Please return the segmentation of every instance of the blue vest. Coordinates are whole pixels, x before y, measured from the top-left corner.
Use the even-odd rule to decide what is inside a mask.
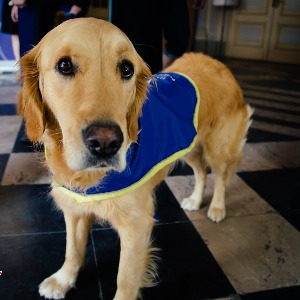
[[[193,81],[188,77],[183,74],[175,73],[159,73],[154,76],[156,81],[150,80],[150,86],[147,97],[142,109],[142,115],[139,120],[139,127],[140,131],[137,143],[132,143],[127,151],[126,160],[127,164],[125,170],[121,172],[113,171],[109,171],[105,177],[95,186],[88,188],[85,192],[74,190],[70,190],[64,187],[60,187],[63,191],[71,196],[81,203],[107,199],[123,195],[141,186],[165,166],[175,161],[190,151],[193,147],[196,141],[198,121],[198,113],[200,101],[199,91]]]

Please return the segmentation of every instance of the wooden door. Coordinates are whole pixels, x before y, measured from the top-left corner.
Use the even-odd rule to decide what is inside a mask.
[[[260,60],[268,61],[294,63],[300,64],[300,0],[241,0],[238,8],[234,8],[228,18],[229,22],[227,29],[227,33],[225,55],[231,57]]]

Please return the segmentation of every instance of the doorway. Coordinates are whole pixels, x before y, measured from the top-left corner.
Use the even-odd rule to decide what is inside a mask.
[[[230,15],[226,42],[225,55],[230,57],[288,63],[300,64],[300,0],[243,0],[237,9],[232,10]]]

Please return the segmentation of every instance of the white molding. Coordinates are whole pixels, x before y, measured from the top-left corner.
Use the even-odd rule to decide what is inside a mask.
[[[15,60],[0,60],[0,73],[9,72],[15,73],[18,72],[19,68],[18,69],[17,61]]]

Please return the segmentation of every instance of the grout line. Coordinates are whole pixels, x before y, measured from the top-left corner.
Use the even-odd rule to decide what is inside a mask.
[[[53,231],[41,232],[15,233],[10,233],[4,234],[6,233],[1,234],[0,232],[0,238],[3,237],[9,237],[28,236],[49,235],[50,234],[66,234],[66,231],[64,230],[60,231]],[[168,222],[160,223],[156,223],[155,226],[171,225],[175,224],[186,223],[190,222],[190,220],[185,220],[181,221]],[[115,231],[114,228],[110,228],[92,228],[92,231],[98,231],[111,230]]]
[[[0,234],[0,238],[3,237],[9,237],[26,236],[31,236],[40,235],[57,234],[62,234],[62,233],[66,234],[66,231],[51,231],[49,232],[41,232],[25,233],[20,233],[4,234]]]
[[[96,255],[95,246],[93,235],[93,228],[90,233],[92,245],[94,258],[97,270],[98,284],[99,290],[99,294],[100,300],[103,300],[103,296],[101,282],[99,276],[98,277],[99,271],[98,264]]]
[[[168,225],[183,224],[189,223],[192,221],[189,219],[187,220],[178,221],[170,222],[156,223],[155,226],[161,226]]]

